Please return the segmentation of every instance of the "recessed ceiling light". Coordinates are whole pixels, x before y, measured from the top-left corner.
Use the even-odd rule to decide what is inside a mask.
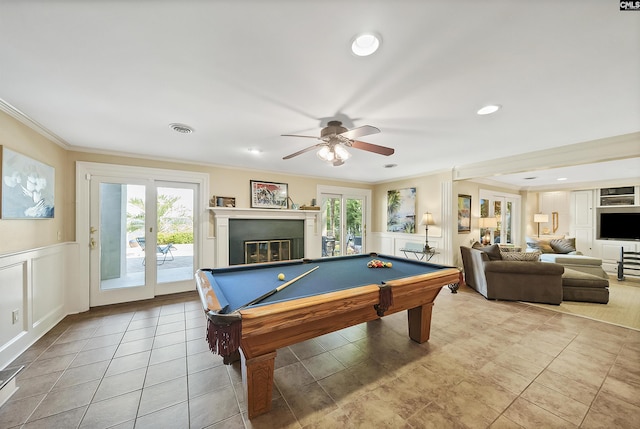
[[[478,116],[479,115],[486,115],[494,113],[498,111],[501,107],[500,105],[486,105],[477,111]]]
[[[568,179],[565,177],[561,177],[556,179],[558,180],[556,181],[564,181]]]
[[[185,134],[189,134],[193,132],[194,130],[189,126],[184,124],[178,123],[173,123],[168,126],[173,130],[179,133]]]
[[[372,54],[377,51],[380,45],[380,40],[377,36],[373,34],[368,33],[359,35],[353,40],[351,47],[353,53],[358,56],[367,56]]]

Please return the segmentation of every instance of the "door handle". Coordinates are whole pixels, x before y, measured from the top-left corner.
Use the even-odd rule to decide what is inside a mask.
[[[96,243],[95,239],[92,238],[90,241],[90,249],[95,249],[96,247]]]

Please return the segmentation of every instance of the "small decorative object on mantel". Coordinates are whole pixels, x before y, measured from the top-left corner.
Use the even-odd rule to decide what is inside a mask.
[[[288,209],[288,185],[285,183],[277,183],[251,180],[250,183],[251,192],[250,196],[252,208],[285,209]]]
[[[235,198],[229,197],[213,196],[210,201],[210,206],[213,207],[235,207],[236,205]]]
[[[319,211],[320,209],[320,207],[318,206],[311,206],[303,205],[299,208],[302,210],[314,210]]]

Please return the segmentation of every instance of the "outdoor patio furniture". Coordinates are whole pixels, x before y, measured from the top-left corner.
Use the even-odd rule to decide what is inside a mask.
[[[173,261],[174,257],[171,250],[176,248],[170,243],[166,245],[157,245],[157,256],[158,254],[157,263],[158,265],[162,265],[166,260]],[[144,253],[145,250],[145,237],[137,237],[136,240]],[[143,258],[142,264],[145,265],[146,259],[147,258]]]

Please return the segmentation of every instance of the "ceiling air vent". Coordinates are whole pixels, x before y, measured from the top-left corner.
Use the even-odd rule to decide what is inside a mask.
[[[187,125],[178,123],[173,123],[169,125],[171,129],[179,133],[185,134],[189,134],[193,132],[193,129]]]

